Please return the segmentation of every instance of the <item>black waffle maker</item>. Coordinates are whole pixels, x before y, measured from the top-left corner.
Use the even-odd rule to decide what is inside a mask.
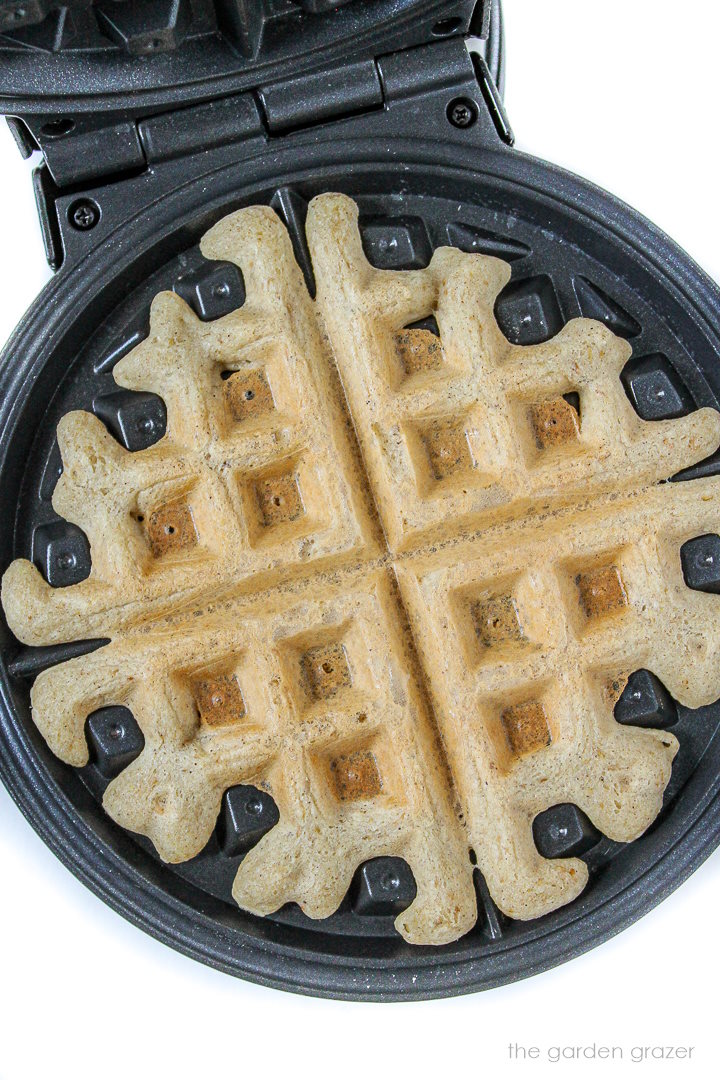
[[[512,278],[496,304],[499,324],[513,343],[539,343],[579,314],[600,320],[633,345],[623,384],[637,412],[648,421],[682,415],[700,406],[720,406],[720,291],[670,240],[632,210],[584,181],[516,151],[502,104],[503,56],[501,11],[495,0],[245,0],[0,0],[0,103],[22,152],[43,151],[34,181],[48,260],[57,272],[5,347],[0,378],[0,569],[17,556],[32,558],[54,587],[70,585],[90,572],[85,535],[55,515],[50,500],[61,467],[55,435],[58,419],[70,409],[93,409],[128,450],[144,449],[164,433],[164,405],[154,395],[119,392],[111,374],[114,363],[147,334],[150,299],[162,289],[176,289],[204,320],[223,315],[244,302],[243,281],[236,268],[202,259],[197,240],[221,216],[243,205],[269,203],[284,218],[310,287],[313,279],[302,229],[308,200],[327,189],[346,192],[359,202],[365,251],[376,266],[396,269],[426,266],[434,247],[445,244],[501,257],[512,264]],[[498,912],[478,874],[479,919],[473,932],[442,949],[411,947],[393,930],[393,916],[412,900],[414,882],[402,860],[376,860],[361,867],[341,910],[321,923],[309,920],[294,904],[263,920],[238,910],[229,891],[243,850],[275,821],[270,804],[249,819],[247,791],[226,793],[216,833],[204,852],[187,864],[164,866],[148,843],[119,829],[100,809],[106,783],[139,751],[142,737],[127,717],[110,739],[106,717],[88,721],[91,764],[75,770],[53,758],[30,720],[29,693],[34,676],[46,667],[99,646],[97,641],[47,648],[22,648],[3,624],[0,660],[0,775],[24,814],[57,856],[111,907],[170,946],[227,972],[276,987],[332,997],[378,1000],[438,997],[496,986],[550,967],[594,946],[631,923],[675,888],[717,845],[720,816],[720,703],[693,712],[677,704],[649,672],[634,673],[616,709],[620,722],[671,728],[681,742],[661,816],[640,840],[624,846],[599,835],[574,805],[555,806],[535,820],[536,845],[546,856],[582,855],[590,869],[590,884],[577,901],[534,922],[510,922]],[[720,593],[720,536],[683,559],[688,586]],[[683,478],[720,472],[720,454],[683,474]]]

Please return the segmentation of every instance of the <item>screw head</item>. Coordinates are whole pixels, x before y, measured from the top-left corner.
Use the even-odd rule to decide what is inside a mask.
[[[87,199],[81,199],[76,202],[69,208],[68,215],[70,223],[74,228],[80,231],[88,231],[94,228],[98,223],[100,219],[100,214],[99,207],[93,202]]]
[[[476,122],[478,115],[478,110],[475,102],[468,98],[459,98],[452,101],[448,107],[447,113],[450,123],[457,128],[465,129],[470,127]]]

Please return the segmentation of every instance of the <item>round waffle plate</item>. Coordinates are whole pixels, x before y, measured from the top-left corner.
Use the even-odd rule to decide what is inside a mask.
[[[437,147],[417,141],[398,144],[396,169],[374,159],[360,145],[338,139],[322,153],[296,145],[291,163],[279,149],[272,162],[255,161],[244,187],[235,169],[224,170],[161,201],[151,218],[136,218],[115,233],[75,270],[50,282],[6,349],[2,371],[2,565],[19,556],[32,557],[53,582],[54,553],[72,539],[49,502],[60,467],[55,431],[58,420],[71,409],[93,410],[130,449],[138,449],[163,434],[163,410],[152,396],[117,395],[112,365],[147,333],[150,300],[158,291],[175,288],[203,318],[216,318],[243,303],[242,279],[231,266],[204,261],[196,244],[208,226],[238,207],[260,203],[274,206],[289,227],[299,264],[311,279],[303,226],[306,202],[321,191],[346,191],[360,206],[364,247],[372,264],[396,270],[426,265],[435,247],[447,244],[498,256],[512,264],[512,279],[497,301],[496,316],[509,340],[526,345],[554,336],[569,319],[582,315],[599,319],[631,343],[633,352],[622,381],[640,416],[652,420],[720,404],[719,290],[668,239],[629,209],[584,182],[517,153],[487,153],[482,168],[470,170],[459,153],[437,164]],[[107,779],[97,744],[90,765],[78,771],[53,758],[30,720],[29,692],[34,674],[68,655],[63,649],[23,650],[5,628],[0,671],[2,697],[0,763],[3,780],[32,824],[63,861],[113,908],[173,947],[233,974],[283,988],[326,996],[382,1000],[433,997],[486,988],[532,974],[586,950],[626,926],[678,885],[717,844],[720,705],[691,711],[671,701],[656,684],[640,689],[645,722],[659,711],[680,743],[662,813],[645,835],[626,846],[596,834],[578,815],[541,822],[538,843],[559,856],[571,842],[589,865],[591,883],[573,904],[532,922],[508,921],[495,908],[478,874],[479,920],[474,930],[451,946],[414,949],[394,931],[392,916],[378,914],[358,877],[338,913],[317,923],[291,904],[264,920],[238,910],[229,891],[241,857],[222,851],[223,809],[217,832],[200,856],[182,865],[163,865],[147,842],[120,829],[103,813],[100,802]],[[713,458],[686,475],[710,475],[719,467]],[[396,903],[402,907],[404,882],[398,879]]]

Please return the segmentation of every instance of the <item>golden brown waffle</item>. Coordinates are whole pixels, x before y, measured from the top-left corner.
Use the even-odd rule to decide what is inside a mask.
[[[677,742],[671,734],[618,726],[612,710],[630,671],[647,666],[686,705],[696,707],[720,696],[717,599],[685,588],[678,553],[683,541],[716,527],[717,480],[658,483],[711,453],[720,442],[720,416],[708,409],[674,421],[647,423],[636,417],[618,378],[631,349],[596,321],[576,320],[543,346],[512,347],[497,328],[492,309],[510,269],[498,260],[441,248],[425,271],[376,271],[363,254],[353,202],[328,194],[311,203],[306,229],[317,282],[317,301],[310,299],[284,227],[268,208],[244,209],[217,224],[201,243],[204,255],[239,265],[248,297],[240,311],[205,324],[171,293],[154,300],[149,338],[114,368],[120,386],[159,393],[167,404],[167,434],[150,450],[129,454],[90,413],[68,414],[57,431],[65,466],[52,505],[90,537],[93,571],[83,584],[52,590],[28,561],[13,562],[3,579],[3,605],[19,640],[36,645],[107,635],[110,645],[40,674],[32,690],[33,718],[55,753],[73,766],[86,763],[85,718],[107,704],[127,704],[144,732],[145,750],[108,787],[103,805],[120,825],[149,836],[165,861],[190,859],[209,841],[226,788],[248,782],[273,794],[281,820],[242,861],[233,892],[240,906],[262,915],[295,900],[310,917],[327,917],[341,903],[358,863],[382,854],[405,857],[417,881],[417,898],[395,923],[408,942],[438,944],[460,937],[477,919],[472,864],[476,861],[496,902],[511,917],[534,918],[576,897],[588,874],[580,859],[544,860],[533,843],[532,819],[554,803],[575,802],[612,840],[632,841],[659,812]]]

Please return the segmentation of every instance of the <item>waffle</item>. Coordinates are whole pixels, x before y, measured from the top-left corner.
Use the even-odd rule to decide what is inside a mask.
[[[709,409],[672,421],[642,422],[626,398],[618,377],[632,350],[600,323],[579,318],[543,345],[515,347],[500,333],[492,309],[511,271],[497,259],[440,248],[424,271],[375,270],[364,256],[354,203],[341,195],[314,199],[305,226],[318,290],[311,301],[283,224],[267,207],[244,208],[217,224],[201,242],[204,255],[240,267],[248,296],[239,311],[204,323],[174,294],[161,294],[152,304],[150,336],[113,369],[119,386],[161,394],[167,405],[167,434],[151,449],[128,453],[91,413],[69,413],[57,428],[64,469],[52,499],[56,512],[86,531],[93,567],[84,583],[53,590],[29,561],[16,560],[3,577],[2,601],[12,632],[29,646],[107,636],[109,645],[40,673],[31,691],[34,721],[56,755],[75,767],[89,761],[84,721],[95,709],[114,704],[130,708],[145,737],[144,751],[107,786],[103,806],[118,824],[150,838],[163,861],[182,862],[202,851],[215,827],[225,790],[248,783],[273,795],[280,820],[241,861],[232,892],[240,907],[263,916],[294,900],[310,918],[325,918],[340,906],[360,862],[387,855],[405,858],[417,882],[417,896],[395,923],[409,943],[439,945],[459,938],[477,921],[474,869],[479,868],[496,903],[511,918],[534,919],[574,899],[588,881],[580,858],[543,859],[533,842],[533,819],[555,803],[574,802],[611,840],[632,841],[652,823],[661,807],[678,741],[668,732],[620,726],[612,713],[631,671],[650,668],[679,702],[694,708],[720,697],[718,600],[685,587],[678,549],[687,539],[716,528],[717,481],[660,482],[709,455],[720,443],[720,416]]]

